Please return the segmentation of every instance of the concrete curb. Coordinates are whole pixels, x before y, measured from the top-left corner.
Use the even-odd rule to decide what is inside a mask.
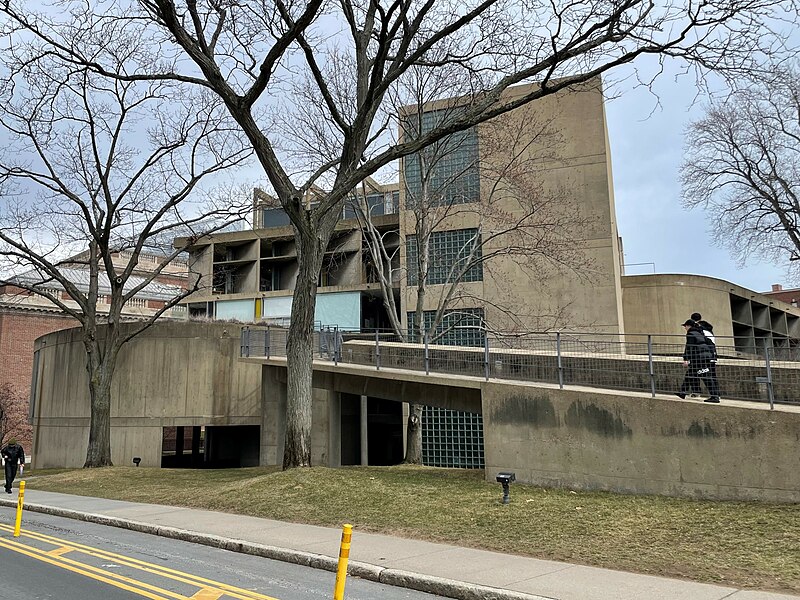
[[[337,572],[338,559],[314,553],[276,547],[170,527],[149,524],[126,519],[36,504],[25,504],[25,510],[104,525],[208,546],[323,570]],[[351,560],[348,565],[348,574],[354,577],[393,586],[400,587],[461,600],[553,600],[552,598],[528,594],[394,569]],[[0,497],[0,506],[16,507],[17,502]]]

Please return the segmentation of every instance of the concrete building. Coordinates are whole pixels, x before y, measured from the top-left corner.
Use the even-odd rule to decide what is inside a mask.
[[[601,86],[599,81],[546,98],[508,117],[526,161],[536,165],[534,173],[541,198],[561,198],[552,215],[556,222],[581,224],[568,241],[583,270],[557,270],[545,261],[533,276],[520,267],[515,257],[502,253],[465,276],[455,308],[461,320],[442,343],[471,346],[480,344],[484,329],[505,330],[519,325],[508,321],[508,308],[527,331],[554,329],[607,337],[618,345],[623,336],[661,335],[682,347],[682,322],[696,310],[716,325],[716,334],[733,339],[731,356],[757,354],[770,345],[790,352],[799,336],[797,308],[718,279],[691,275],[623,276]],[[666,484],[659,490],[657,468],[647,487],[624,486],[635,475],[602,459],[601,445],[612,439],[620,445],[618,459],[636,462],[653,439],[672,452],[682,444],[663,432],[672,431],[688,438],[708,430],[693,407],[692,422],[685,422],[682,405],[657,407],[666,420],[648,429],[646,414],[629,415],[646,436],[627,446],[635,428],[617,427],[615,414],[637,410],[626,398],[566,397],[563,402],[544,391],[520,385],[489,393],[478,380],[426,383],[418,373],[390,383],[391,373],[360,378],[325,364],[315,374],[313,451],[315,464],[393,464],[403,458],[405,402],[425,402],[423,454],[428,465],[527,469],[533,482],[539,477],[527,463],[535,463],[537,427],[562,429],[553,440],[570,442],[572,424],[579,429],[596,417],[602,421],[579,452],[596,461],[590,467],[605,472],[603,482],[586,475],[586,488],[698,492],[703,486],[681,482],[680,461],[689,466],[703,450],[671,460],[648,453],[645,462],[664,466]],[[246,465],[280,463],[284,391],[281,370],[239,361],[237,323],[187,323],[154,327],[130,345],[115,377],[111,439],[116,462],[124,464],[137,455],[148,465]],[[289,218],[266,193],[255,191],[252,230],[216,234],[198,240],[190,250],[189,266],[200,288],[183,302],[192,317],[279,326],[288,324],[297,269],[297,253]],[[428,274],[432,291],[423,307],[423,319],[433,310],[436,294],[447,286],[447,273],[460,259],[465,240],[494,229],[491,216],[476,209],[489,195],[494,182],[486,173],[503,164],[489,124],[462,133],[441,169],[454,174],[441,196],[460,208],[442,220],[432,239],[434,267]],[[89,421],[82,373],[77,367],[80,348],[72,331],[39,339],[35,417],[36,445],[44,467],[81,460]],[[382,293],[353,210],[344,207],[320,275],[315,321],[347,330],[383,329],[388,326]],[[408,205],[421,176],[411,160],[400,166],[401,184],[383,185],[368,181],[360,192],[376,226],[398,251],[392,274],[392,289],[403,325],[408,326],[416,307],[414,211]],[[534,124],[547,121],[562,142],[550,153]],[[563,482],[575,483],[567,451],[551,464]],[[665,357],[674,368],[662,374],[667,390],[683,377],[680,361]],[[496,210],[515,218],[521,200],[512,194],[502,198]],[[580,371],[597,370],[596,356],[588,356]],[[749,371],[740,378],[755,387],[757,375]],[[755,470],[745,488],[759,487]],[[504,444],[504,435],[516,441],[517,449]],[[442,109],[438,104],[426,108],[425,115]],[[64,380],[64,364],[75,376]],[[497,428],[486,431],[486,415]],[[726,458],[722,444],[712,451]],[[552,355],[542,369],[553,370]],[[723,417],[709,426],[724,428]],[[790,440],[782,430],[779,446]],[[531,408],[514,397],[531,400]],[[305,200],[315,202],[313,190]]]
[[[536,198],[544,227],[536,231],[542,245],[565,243],[569,256],[547,256],[548,247],[530,247],[534,260],[502,251],[511,236],[498,236],[480,248],[485,255],[497,255],[467,270],[438,330],[448,332],[438,343],[482,346],[483,331],[564,331],[596,334],[618,342],[627,334],[661,334],[656,342],[682,345],[681,323],[697,310],[716,326],[717,335],[730,337],[731,353],[759,353],[769,343],[788,351],[799,337],[799,310],[719,279],[687,275],[624,276],[615,214],[610,155],[601,82],[596,80],[509,113],[502,123],[490,122],[451,137],[426,158],[436,166],[426,173],[417,154],[399,164],[400,183],[384,186],[369,180],[358,190],[376,227],[396,252],[392,275],[392,291],[403,327],[412,327],[417,307],[418,205],[426,194],[429,215],[440,219],[431,237],[431,265],[427,274],[428,291],[422,307],[422,318],[428,323],[449,285],[448,277],[470,240],[503,228],[502,218],[512,221],[526,217],[526,193]],[[190,250],[190,267],[200,283],[200,290],[185,300],[190,316],[287,326],[297,270],[297,255],[290,221],[277,202],[259,189],[254,191],[253,230],[217,234],[199,240]],[[348,330],[386,329],[389,325],[383,295],[353,208],[345,206],[320,274],[315,321]],[[424,417],[423,448],[426,464],[483,467],[483,427],[481,414],[427,407]],[[342,410],[357,423],[361,411],[402,421],[406,409],[379,398],[343,399]],[[458,108],[459,98],[426,104],[421,114],[408,106],[401,119],[418,118],[418,131],[431,126],[449,109]],[[383,453],[388,464],[403,457],[403,435],[391,435],[392,448]],[[521,165],[527,177],[522,182],[505,168],[512,162]],[[509,99],[526,92],[525,85],[508,91]],[[559,268],[552,264],[569,257],[569,266]],[[304,201],[315,202],[313,190]],[[440,449],[454,446],[458,449],[442,453]],[[443,215],[442,207],[456,207]]]
[[[451,309],[475,316],[468,323],[499,330],[510,330],[509,309],[522,320],[527,330],[560,327],[575,330],[623,332],[620,272],[620,248],[614,209],[608,143],[600,80],[576,89],[545,98],[535,104],[535,114],[526,109],[511,113],[507,126],[521,132],[517,159],[535,165],[537,193],[559,197],[561,216],[587,224],[579,231],[569,231],[571,249],[579,254],[574,260],[585,270],[557,269],[545,258],[527,273],[519,258],[500,253],[466,275]],[[291,296],[297,269],[293,235],[288,217],[265,193],[256,190],[252,230],[203,237],[190,251],[190,267],[201,280],[201,290],[184,300],[192,316],[284,323],[290,314]],[[459,174],[446,182],[448,190],[459,189],[459,210],[443,219],[432,240],[432,261],[437,261],[427,279],[431,289],[423,309],[426,315],[435,308],[447,274],[464,244],[482,227],[485,235],[496,225],[480,207],[503,180],[496,167],[503,159],[491,123],[469,129],[436,169]],[[346,329],[383,328],[387,322],[381,294],[353,209],[345,207],[320,275],[316,321]],[[418,185],[421,175],[410,156],[400,167],[401,184],[383,185],[368,181],[366,198],[374,224],[400,247],[393,282],[403,322],[406,326],[417,305],[412,261],[416,231],[408,194]],[[522,209],[514,193],[505,195],[493,208],[495,214],[518,215]],[[487,255],[509,240],[500,236],[482,249]],[[556,138],[563,141],[555,154],[544,148]],[[525,86],[509,90],[510,97],[525,93]],[[436,104],[425,108],[425,115],[436,113],[441,108]],[[538,123],[546,124],[549,134],[544,137]]]
[[[255,320],[270,324],[287,324],[291,311],[292,295],[297,273],[297,252],[292,229],[286,214],[262,190],[255,190],[253,220],[255,228],[251,230],[216,234],[201,239],[190,250],[190,268],[193,277],[199,278],[199,290],[183,301],[191,317],[249,322]],[[380,298],[380,288],[371,275],[370,266],[363,251],[363,239],[352,212],[345,209],[325,258],[319,282],[315,321],[348,329],[373,328],[385,326]],[[376,186],[376,190],[369,195],[375,220],[381,227],[390,230],[397,228],[398,186]]]

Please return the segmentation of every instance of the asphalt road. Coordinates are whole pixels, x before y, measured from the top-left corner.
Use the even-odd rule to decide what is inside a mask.
[[[260,600],[311,600],[332,598],[335,581],[334,573],[111,527],[34,513],[24,513],[22,536],[13,538],[15,509],[0,507],[0,599],[17,600],[131,600],[136,598],[213,600],[234,598]],[[346,600],[431,600],[441,597],[347,577],[345,593]]]

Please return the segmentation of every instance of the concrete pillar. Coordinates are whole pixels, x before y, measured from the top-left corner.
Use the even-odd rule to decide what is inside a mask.
[[[201,426],[192,426],[191,458],[192,464],[195,468],[201,466],[203,461],[201,460],[200,449],[201,430]]]
[[[339,405],[341,401],[339,393],[328,389],[314,388],[312,394],[312,420],[311,443],[312,465],[321,465],[335,467],[341,461],[341,440],[339,431],[341,420]],[[334,422],[338,414],[338,424]]]
[[[176,426],[175,452],[175,456],[179,457],[183,455],[184,443],[184,426]]]
[[[361,466],[368,466],[369,462],[368,449],[368,396],[360,395],[360,404],[361,408],[360,413],[360,438],[361,460]]]
[[[265,365],[262,369],[261,404],[260,452],[259,461],[260,466],[275,465],[282,465],[284,450],[286,422],[287,388],[285,383],[279,379],[279,368]]]
[[[410,404],[407,402],[402,402],[402,429],[403,451],[403,457],[407,456],[408,429],[408,420],[410,413]]]
[[[336,468],[341,466],[341,447],[342,443],[341,436],[341,410],[341,394],[337,392],[333,392],[329,395],[328,408],[328,466]]]

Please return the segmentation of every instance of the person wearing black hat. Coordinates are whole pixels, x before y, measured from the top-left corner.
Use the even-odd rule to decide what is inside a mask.
[[[12,492],[11,488],[19,467],[24,466],[25,460],[25,456],[23,448],[12,437],[7,445],[0,450],[0,453],[5,461],[5,489],[6,493],[11,494]]]
[[[687,369],[681,389],[676,395],[682,399],[686,397],[687,392],[700,392],[699,380],[703,381],[708,389],[710,396],[704,402],[719,403],[719,394],[716,379],[711,377],[710,362],[714,353],[702,330],[695,321],[690,319],[682,323],[686,333],[686,342],[683,357],[684,365]]]
[[[713,355],[709,362],[710,375],[714,381],[718,383],[716,371],[717,355],[716,341],[713,331],[713,325],[707,321],[703,320],[701,314],[697,312],[691,314],[690,319],[696,322],[702,331],[706,339],[706,341],[711,347]]]

